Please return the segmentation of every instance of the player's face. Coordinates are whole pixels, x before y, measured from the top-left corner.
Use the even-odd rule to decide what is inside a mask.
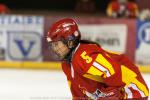
[[[66,45],[61,41],[55,41],[57,42],[52,42],[50,43],[50,47],[61,59],[65,58],[65,57],[69,52],[69,48],[66,46],[68,45]]]

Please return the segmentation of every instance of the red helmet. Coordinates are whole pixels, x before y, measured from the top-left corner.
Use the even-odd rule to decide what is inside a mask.
[[[66,40],[80,39],[80,32],[79,32],[77,23],[72,19],[68,18],[64,18],[66,19],[62,19],[52,24],[47,34],[47,40],[48,42],[61,40],[62,38]]]

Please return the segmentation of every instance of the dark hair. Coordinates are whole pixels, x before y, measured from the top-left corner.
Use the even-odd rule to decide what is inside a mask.
[[[95,44],[99,46],[100,48],[100,46],[97,42],[86,40],[80,40],[80,43],[87,44]]]

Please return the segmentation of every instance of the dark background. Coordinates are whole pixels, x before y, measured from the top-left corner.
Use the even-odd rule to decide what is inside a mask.
[[[55,11],[59,10],[57,11],[61,10],[70,11],[74,10],[74,8],[76,4],[77,0],[0,0],[0,3],[4,3],[5,4],[11,9],[18,9],[16,10],[20,9],[19,10],[23,9],[30,10],[44,10],[42,9],[46,10],[44,9],[49,10],[57,10]],[[94,0],[96,4],[96,7],[97,11],[104,12],[105,12],[106,9],[108,4],[111,0]],[[128,0],[131,1],[136,1],[139,6],[140,9],[149,8],[150,10],[150,0]]]
[[[77,0],[0,0],[0,3],[4,3],[5,4],[11,9],[21,9],[19,10],[23,9],[32,10],[30,9],[35,10],[44,10],[42,9],[51,10],[57,10],[55,11],[59,10],[72,11],[73,11],[76,4]],[[105,10],[110,0],[95,0],[96,4],[95,6],[96,6],[97,11],[104,12],[105,12]]]
[[[0,0],[0,3],[4,3],[5,4],[12,10],[35,10],[33,11],[38,10],[36,11],[41,10],[56,11],[74,11],[75,6],[77,2],[77,0]],[[106,11],[107,6],[110,1],[113,1],[111,0],[93,0],[95,1],[96,11],[96,12],[101,13],[105,13]],[[137,2],[138,5],[140,10],[148,8],[150,9],[150,0],[130,0],[128,1],[133,1]]]

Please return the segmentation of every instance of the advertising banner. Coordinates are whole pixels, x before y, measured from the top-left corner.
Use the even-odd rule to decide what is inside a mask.
[[[137,27],[138,30],[137,37],[136,54],[136,62],[139,64],[150,64],[150,21],[138,21],[137,24],[138,29]]]
[[[127,40],[127,25],[123,24],[96,24],[97,25],[91,24],[92,25],[85,24],[83,24],[79,26],[82,36],[82,39],[91,40],[99,43],[104,49],[116,52],[125,53]]]
[[[5,57],[4,58],[9,61],[15,61],[13,60],[21,61],[25,61],[23,60],[30,61],[40,61],[42,58],[41,54],[42,50],[42,41],[43,33],[44,21],[43,17],[39,16],[29,16],[11,15],[3,15],[1,16],[0,17],[0,35],[3,37],[0,37],[0,49],[2,49],[1,52],[5,53]]]
[[[0,60],[5,60],[5,52],[6,42],[5,38],[6,40],[6,36],[1,30],[0,33]]]

